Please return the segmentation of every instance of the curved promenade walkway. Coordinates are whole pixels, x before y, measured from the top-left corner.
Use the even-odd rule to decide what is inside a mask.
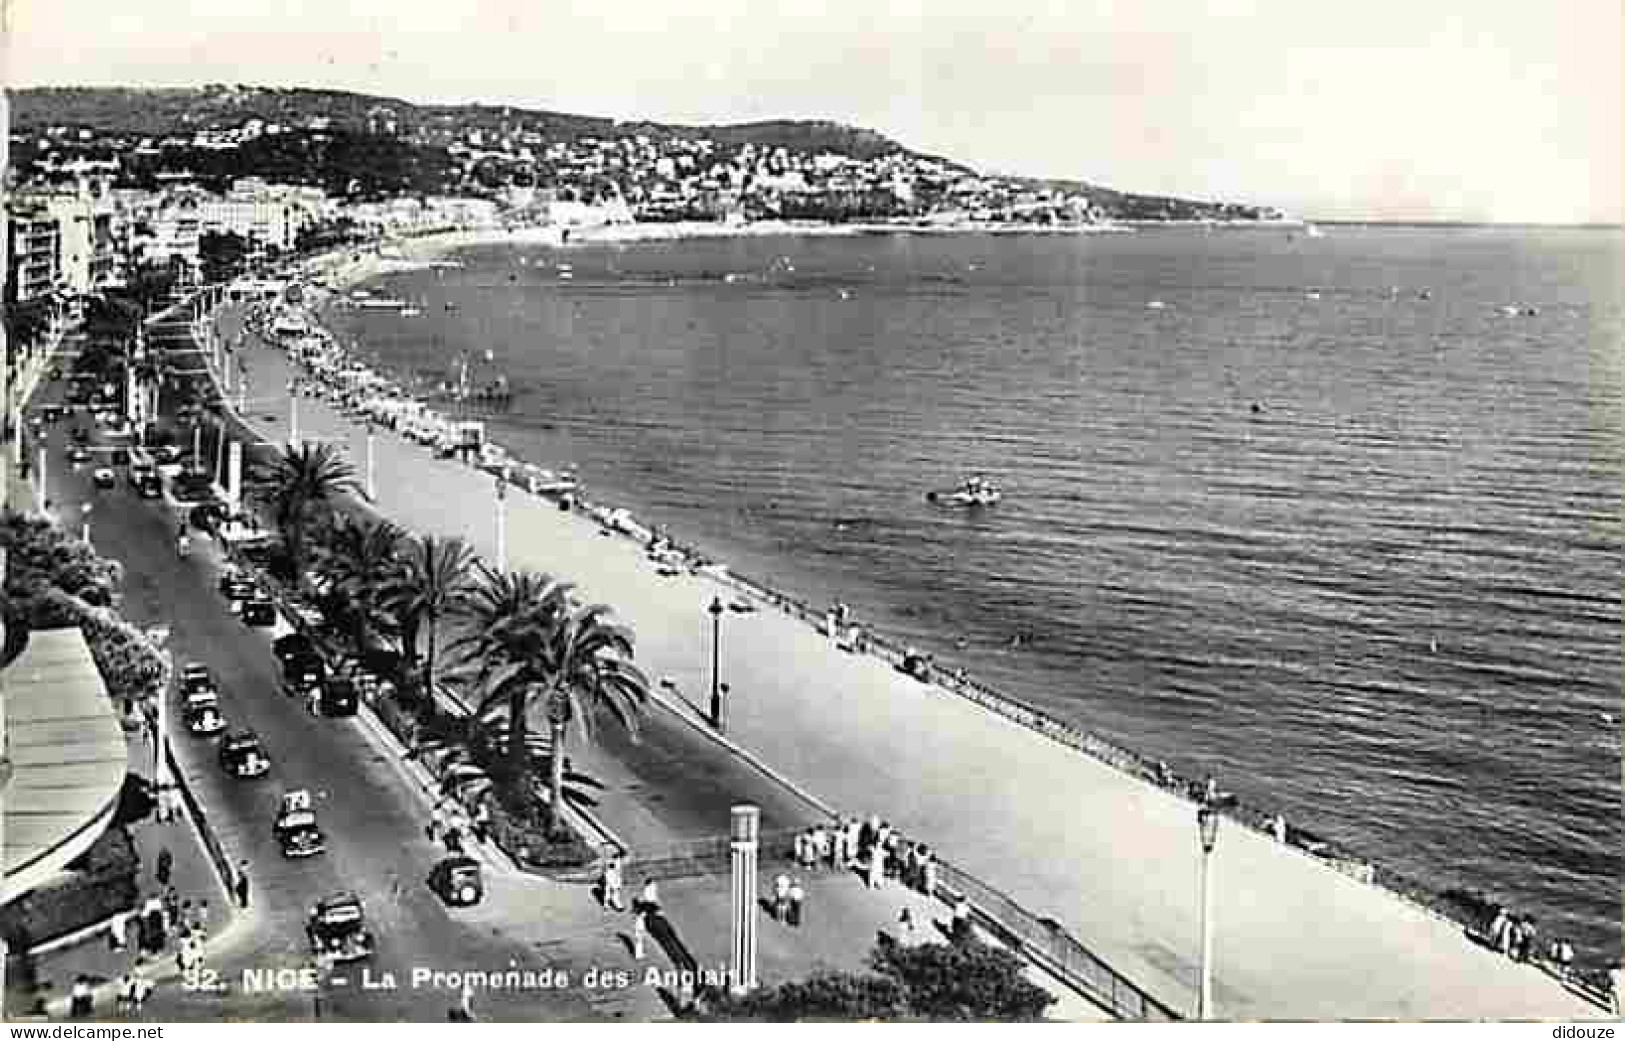
[[[790,779],[848,813],[878,813],[1040,914],[1052,915],[1126,976],[1176,1008],[1195,1011],[1199,946],[1199,849],[1192,805],[941,690],[912,680],[873,657],[846,654],[804,624],[774,609],[722,617],[721,672],[732,691],[727,734]],[[1223,828],[1215,857],[1215,1004],[1219,1017],[1237,1019],[1447,1018],[1454,1019],[1588,1018],[1601,1013],[1545,973],[1470,944],[1457,926],[1250,830]],[[510,489],[507,518],[509,564],[558,574],[577,582],[585,598],[611,604],[637,631],[639,662],[653,678],[670,679],[689,702],[702,705],[710,684],[711,621],[704,608],[732,591],[705,576],[661,577],[632,541],[603,535],[591,519]],[[493,477],[440,459],[392,433],[376,437],[377,506],[415,531],[469,538],[489,560],[495,549]],[[347,446],[359,470],[365,447],[362,429],[309,397],[300,402],[301,433]],[[284,355],[253,343],[248,350],[256,388],[285,388],[292,372]],[[252,407],[249,421],[285,439],[289,407],[280,400]]]

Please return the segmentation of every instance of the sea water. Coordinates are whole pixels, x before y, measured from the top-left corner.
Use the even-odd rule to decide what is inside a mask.
[[[1150,231],[1124,236],[881,236],[725,239],[575,247],[480,247],[461,253],[465,268],[390,274],[385,291],[422,305],[422,317],[334,310],[335,325],[369,357],[429,388],[455,378],[460,354],[476,387],[503,375],[515,397],[490,423],[498,439],[527,460],[577,465],[596,501],[625,506],[737,567],[821,605],[840,599],[880,630],[1189,776],[1217,775],[1225,787],[1438,890],[1464,887],[1538,916],[1543,937],[1567,934],[1598,956],[1616,956],[1620,945],[1622,491],[1625,487],[1625,254],[1619,229],[1334,228],[1320,239],[1284,231]],[[940,510],[924,496],[977,472],[1005,486],[1002,504],[974,512]]]

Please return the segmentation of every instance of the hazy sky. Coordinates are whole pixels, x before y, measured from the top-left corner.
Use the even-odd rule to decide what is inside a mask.
[[[1280,205],[1309,216],[1612,222],[1623,220],[1621,0],[1057,0],[823,0],[582,0],[0,0],[11,6],[6,75],[12,85],[241,83],[333,87],[415,100],[509,103],[617,117],[708,123],[777,117],[826,118],[878,129],[907,145],[989,170],[1084,179],[1124,189]]]

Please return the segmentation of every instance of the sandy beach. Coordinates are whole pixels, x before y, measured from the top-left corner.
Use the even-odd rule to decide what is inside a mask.
[[[1121,972],[1175,1008],[1192,1009],[1197,982],[1199,853],[1191,804],[1001,718],[938,687],[918,683],[876,658],[845,653],[806,624],[770,608],[722,618],[721,675],[731,688],[727,733],[786,777],[846,813],[880,813],[972,873],[996,884],[1032,911],[1054,917]],[[1599,1013],[1546,974],[1472,945],[1455,925],[1255,832],[1230,826],[1216,854],[1216,1005],[1223,1016],[1282,1018],[1463,1018],[1588,1017]],[[659,575],[640,546],[546,500],[514,492],[506,504],[509,564],[568,576],[591,598],[613,605],[638,633],[640,665],[691,704],[702,704],[710,682],[710,620],[705,609],[716,596],[730,601],[736,591],[706,574]],[[496,505],[492,477],[462,464],[436,458],[400,437],[377,438],[378,507],[416,531],[466,537],[487,557],[494,553]],[[308,398],[300,406],[306,436],[334,439],[359,460],[364,437],[358,425]],[[252,365],[262,386],[282,387],[291,373],[285,354],[251,344]],[[256,408],[253,424],[271,441],[286,436],[286,402]],[[443,250],[484,240],[461,233],[411,248]],[[344,275],[363,278],[364,263]]]

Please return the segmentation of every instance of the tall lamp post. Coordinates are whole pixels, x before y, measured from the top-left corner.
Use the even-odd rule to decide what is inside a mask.
[[[299,402],[300,388],[299,381],[290,381],[288,386],[290,405],[290,446],[297,449],[300,440],[299,427]]]
[[[82,525],[82,540],[88,548],[91,544],[90,529],[90,517],[92,510],[92,504],[87,502],[81,505]]]
[[[1213,1014],[1212,997],[1212,964],[1213,934],[1212,891],[1212,856],[1218,835],[1220,814],[1213,798],[1205,797],[1197,812],[1197,821],[1202,851],[1201,890],[1201,952],[1198,1020],[1208,1021]]]
[[[713,622],[712,642],[711,696],[710,706],[713,725],[720,733],[724,730],[723,706],[719,672],[720,664],[720,620],[725,610],[719,597],[715,596],[707,609]]]

